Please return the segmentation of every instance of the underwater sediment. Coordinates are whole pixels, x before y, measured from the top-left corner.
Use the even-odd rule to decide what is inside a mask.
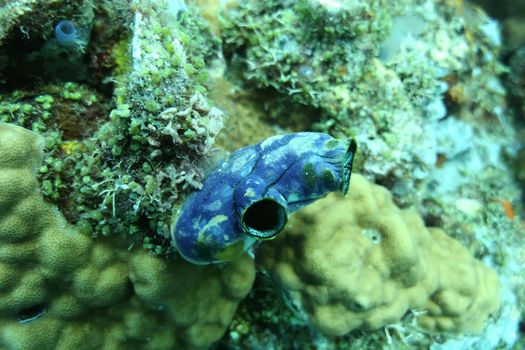
[[[308,0],[280,1],[93,1],[20,0],[0,4],[0,349],[209,349],[304,349],[423,348],[438,349],[507,349],[523,347],[525,241],[524,236],[524,47],[517,24],[496,13],[504,28],[474,3],[442,0],[364,1]]]

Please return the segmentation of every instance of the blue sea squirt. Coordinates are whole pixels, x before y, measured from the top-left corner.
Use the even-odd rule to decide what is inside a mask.
[[[189,261],[198,264],[208,264],[226,261],[236,258],[258,241],[273,238],[285,227],[289,213],[299,209],[325,196],[330,192],[339,191],[346,194],[349,184],[356,144],[353,139],[340,140],[323,133],[302,132],[270,137],[257,144],[242,148],[234,152],[205,178],[202,189],[191,194],[186,201],[175,214],[172,232],[173,243],[180,254]]]
[[[68,20],[61,20],[55,27],[55,37],[60,45],[65,47],[74,45],[78,38],[78,32],[76,26],[72,21]]]

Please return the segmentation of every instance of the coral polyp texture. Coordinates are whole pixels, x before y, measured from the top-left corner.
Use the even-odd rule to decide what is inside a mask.
[[[291,217],[289,228],[280,237],[261,248],[257,257],[259,262],[291,296],[292,301],[305,311],[310,322],[323,333],[330,335],[344,335],[354,329],[377,329],[397,321],[410,310],[417,314],[418,325],[432,331],[479,332],[490,315],[499,310],[499,282],[495,272],[471,256],[466,249],[440,229],[425,227],[422,219],[414,210],[400,210],[392,201],[391,194],[384,188],[368,182],[363,176],[355,174],[352,178],[351,190],[347,198],[331,196],[304,209]]]
[[[36,170],[40,163],[44,139],[31,131],[16,126],[0,123],[0,349],[122,349],[126,348],[155,349],[172,349],[176,348],[205,349],[222,336],[230,321],[238,303],[250,289],[254,278],[254,266],[251,258],[244,256],[231,264],[218,267],[198,268],[180,259],[173,261],[149,254],[141,248],[129,250],[129,242],[115,238],[96,240],[82,234],[66,221],[54,207],[43,200],[36,177]]]

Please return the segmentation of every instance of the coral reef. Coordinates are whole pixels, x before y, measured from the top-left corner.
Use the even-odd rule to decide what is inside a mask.
[[[114,58],[119,75],[115,79],[116,106],[109,114],[107,97],[94,93],[92,100],[85,86],[70,82],[38,88],[41,93],[17,90],[7,97],[0,108],[2,120],[20,125],[43,133],[46,137],[46,158],[41,181],[44,195],[58,205],[69,221],[93,235],[128,234],[136,237],[137,243],[160,253],[169,250],[169,225],[172,208],[182,191],[199,188],[204,166],[202,160],[206,157],[223,122],[223,113],[208,103],[204,81],[207,75],[205,64],[215,52],[216,43],[208,33],[206,25],[191,7],[175,8],[171,2],[160,3],[136,3],[132,35],[111,47]],[[64,98],[55,98],[58,91]],[[109,33],[119,31],[107,29]],[[36,102],[29,101],[32,96]]]
[[[206,26],[190,9],[175,8],[172,2],[155,3],[141,2],[136,4],[130,50],[131,61],[117,81],[116,94],[117,106],[110,114],[110,122],[100,127],[95,136],[84,144],[86,149],[76,155],[73,182],[80,185],[71,196],[76,202],[76,219],[87,225],[92,226],[94,234],[107,234],[114,231],[134,235],[140,232],[149,240],[155,240],[157,249],[168,246],[170,216],[174,204],[183,190],[199,188],[203,170],[200,161],[209,153],[216,134],[222,128],[223,116],[221,111],[209,105],[205,96],[206,90],[202,84],[206,78],[205,60],[213,53],[213,41],[206,37]]]
[[[436,140],[433,132],[442,128],[443,119],[456,118],[472,121],[476,128],[482,125],[475,122],[486,117],[497,126],[498,144],[511,148],[515,135],[505,124],[505,117],[500,106],[504,106],[505,91],[497,76],[506,70],[496,58],[501,42],[487,17],[463,3],[453,6],[445,2],[424,2],[406,1],[385,3],[381,1],[326,2],[320,1],[265,2],[247,1],[230,6],[225,12],[221,33],[230,70],[242,77],[240,83],[249,88],[258,87],[257,93],[265,93],[268,113],[273,114],[276,121],[286,124],[291,110],[297,109],[317,117],[306,128],[327,132],[337,137],[353,135],[359,140],[362,159],[362,172],[380,181],[389,181],[407,196],[424,189],[426,176],[444,155],[438,152],[444,141]]]
[[[521,4],[504,0],[499,8],[502,23],[493,20],[470,1],[438,0],[354,0],[220,1],[138,0],[94,1],[19,0],[0,2],[0,348],[42,349],[99,348],[207,348],[224,333],[218,348],[333,349],[393,348],[464,349],[508,349],[522,346],[525,299],[523,268],[525,264],[523,134],[524,59]],[[197,191],[219,158],[228,156],[213,149],[217,145],[231,151],[266,138],[301,131],[319,131],[340,139],[356,138],[361,146],[355,164],[367,179],[384,186],[394,195],[357,177],[352,180],[349,200],[326,198],[296,214],[288,230],[274,241],[254,246],[247,253],[258,256],[260,271],[254,287],[244,301],[254,278],[253,259],[246,255],[231,263],[207,267],[190,265],[171,248],[171,217],[192,191]],[[65,38],[55,31],[70,20],[76,28],[76,37]],[[380,216],[369,214],[367,205],[356,207],[360,200],[370,204]],[[498,282],[491,271],[474,258],[496,270]],[[37,134],[1,122],[24,126]],[[393,242],[407,249],[389,249]],[[475,283],[488,286],[479,293]],[[475,334],[485,319],[488,326]]]
[[[245,255],[234,263],[220,267],[198,268],[179,259],[172,261],[151,255],[142,249],[130,249],[129,244],[120,237],[108,239],[93,240],[66,222],[61,214],[51,205],[43,201],[35,175],[40,163],[43,138],[25,129],[0,122],[0,347],[10,349],[33,349],[112,348],[171,349],[175,348],[206,349],[219,338],[229,324],[238,303],[250,289],[254,278],[253,260]]]
[[[523,210],[521,189],[513,176],[515,163],[519,177],[522,152],[518,153],[520,142],[509,101],[521,108],[521,62],[518,54],[512,63],[513,72],[509,74],[500,54],[505,50],[497,23],[469,2],[443,1],[406,1],[397,2],[365,1],[309,1],[233,2],[223,9],[223,19],[219,20],[230,79],[261,102],[261,109],[269,115],[266,121],[293,131],[318,130],[340,137],[352,135],[358,139],[360,147],[356,167],[370,179],[387,187],[394,195],[394,201],[402,208],[415,207],[428,225],[442,227],[452,237],[464,245],[472,255],[495,266],[503,287],[500,318],[491,321],[497,332],[486,332],[475,340],[465,339],[463,345],[477,343],[491,349],[499,343],[510,348],[518,335],[519,314],[524,312],[525,299],[522,292],[523,277],[518,272],[525,263],[523,247]],[[366,333],[362,336],[354,332],[344,340],[350,343],[367,344],[367,340],[376,339],[375,345],[400,341],[402,347],[418,337],[417,346],[428,346],[439,339],[420,334],[406,318],[384,331],[394,330],[395,337],[385,337],[382,331]],[[302,112],[303,124],[296,124],[292,116]],[[313,343],[317,338],[305,331],[302,335]],[[513,161],[507,164],[504,154]],[[513,80],[512,86],[504,84]]]
[[[309,321],[322,332],[331,335],[343,335],[354,329],[376,329],[394,322],[410,311],[418,314],[417,319],[419,325],[433,331],[479,332],[490,314],[495,313],[499,307],[499,282],[495,273],[469,255],[466,249],[437,228],[426,228],[421,218],[412,210],[401,210],[395,206],[388,191],[381,187],[370,183],[358,174],[352,178],[352,189],[347,198],[330,197],[298,212],[290,223],[290,229],[273,242],[260,248],[257,259],[290,295],[293,301],[308,314]]]

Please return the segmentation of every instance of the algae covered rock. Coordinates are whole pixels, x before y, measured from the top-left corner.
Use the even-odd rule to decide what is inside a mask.
[[[31,76],[31,84],[12,83],[15,90],[0,93],[0,121],[13,123],[43,134],[46,138],[44,165],[38,171],[43,196],[55,204],[70,223],[95,236],[105,236],[110,234],[134,236],[136,243],[164,255],[169,249],[169,226],[173,206],[184,197],[184,192],[201,186],[204,164],[213,147],[215,137],[223,125],[223,113],[208,101],[205,84],[208,64],[217,52],[218,41],[212,38],[197,10],[183,4],[165,1],[111,2],[94,6],[89,2],[93,19],[93,35],[83,58],[101,69],[89,70],[90,76],[107,73],[100,85],[78,75],[72,78],[56,76],[52,79],[43,79],[35,74]],[[47,32],[51,31],[58,18],[72,18],[77,31],[81,31],[80,14],[59,12],[47,19],[44,26]],[[14,55],[20,53],[4,43],[0,47],[0,85],[4,86],[3,71],[25,71],[17,67],[2,71],[2,52],[10,52],[6,60],[15,64],[19,61]],[[19,21],[32,23],[26,18],[36,10],[32,8]],[[56,60],[47,60],[48,65],[60,66]],[[45,66],[31,63],[31,68]],[[70,8],[63,3],[63,12]],[[115,68],[110,74],[104,70]],[[82,67],[74,66],[78,72]]]
[[[329,335],[343,335],[354,329],[376,329],[397,321],[410,310],[420,311],[417,321],[419,325],[431,331],[476,332],[480,331],[488,317],[499,309],[499,282],[495,273],[470,255],[459,243],[448,236],[441,229],[425,227],[422,218],[411,210],[401,210],[392,202],[391,195],[385,188],[370,183],[362,176],[354,175],[348,198],[333,196],[310,206],[299,212],[290,220],[289,229],[278,239],[260,248],[258,260],[291,296],[293,301],[303,308],[312,324],[322,332]]]
[[[322,131],[336,137],[355,136],[359,142],[361,171],[375,180],[394,185],[398,193],[416,196],[424,190],[425,180],[442,161],[457,156],[449,151],[449,140],[457,139],[454,133],[445,139],[438,138],[436,132],[445,129],[449,118],[472,125],[476,130],[490,130],[490,142],[483,136],[478,149],[485,157],[496,147],[511,148],[516,141],[512,128],[494,128],[492,123],[510,119],[505,107],[506,91],[499,76],[507,70],[498,59],[501,45],[497,24],[467,1],[335,1],[284,1],[267,1],[231,1],[220,21],[223,46],[230,71],[237,73],[244,89],[263,96],[263,106],[274,122],[297,131],[308,130]],[[295,109],[301,112],[302,120],[299,128],[290,116]]]
[[[194,266],[179,259],[175,261],[151,255],[141,249],[129,249],[129,243],[123,239],[111,238],[94,240],[84,235],[66,221],[57,209],[43,200],[36,177],[36,169],[40,162],[43,138],[21,127],[0,123],[0,348],[13,349],[171,349],[176,348],[205,349],[221,337],[228,325],[239,302],[250,290],[254,277],[254,267],[252,259],[246,256],[231,264],[218,267],[203,268]]]

